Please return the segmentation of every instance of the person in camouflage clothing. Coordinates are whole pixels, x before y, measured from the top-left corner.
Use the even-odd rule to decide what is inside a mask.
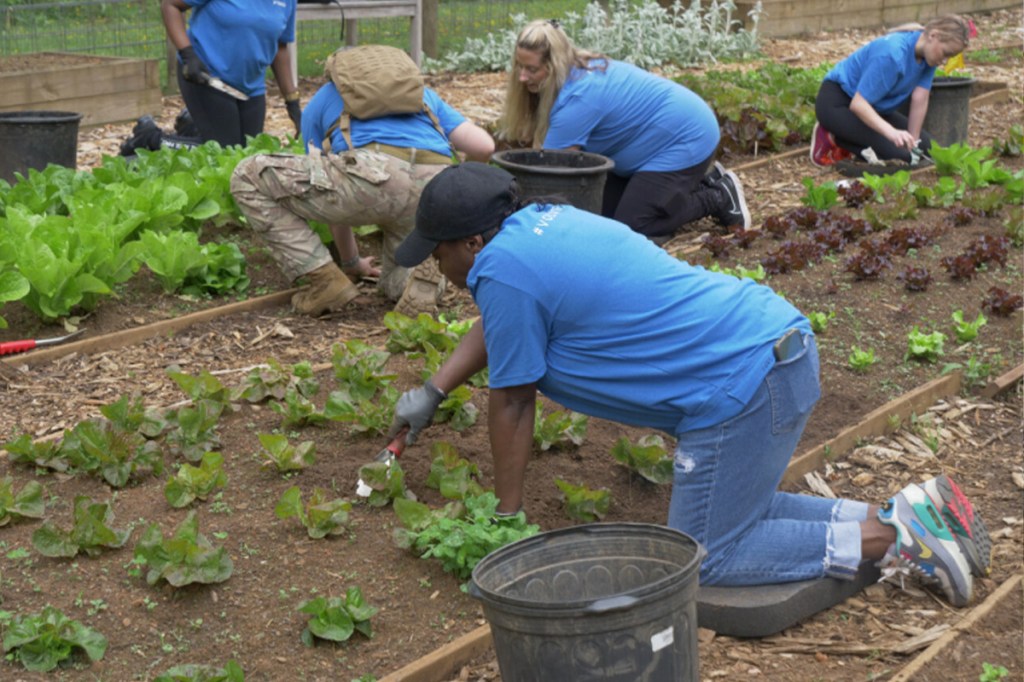
[[[395,310],[409,315],[432,310],[443,292],[443,279],[433,262],[424,263],[410,271],[395,264],[393,251],[413,229],[419,197],[428,180],[454,161],[453,149],[472,160],[487,162],[495,149],[492,137],[449,105],[433,90],[424,87],[424,103],[439,121],[436,128],[427,112],[386,116],[364,120],[351,118],[351,149],[336,125],[345,104],[334,84],[328,80],[310,100],[302,115],[302,132],[307,154],[261,154],[241,160],[230,181],[233,197],[250,226],[269,247],[274,258],[291,281],[306,277],[310,285],[291,298],[296,312],[313,316],[339,310],[359,294],[353,281],[365,276],[378,277],[378,290],[397,303]],[[379,268],[372,257],[360,257],[352,227],[376,224],[384,236]],[[327,248],[307,223],[312,219],[329,225],[341,262],[336,264]]]

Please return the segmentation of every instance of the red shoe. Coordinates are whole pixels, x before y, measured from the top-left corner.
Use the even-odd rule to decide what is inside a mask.
[[[812,135],[812,142],[810,150],[810,159],[815,166],[822,167],[828,167],[840,161],[852,158],[853,154],[837,145],[833,135],[816,123]]]

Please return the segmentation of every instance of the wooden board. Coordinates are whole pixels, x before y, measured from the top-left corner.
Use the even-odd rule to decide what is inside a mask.
[[[39,110],[69,111],[83,114],[82,128],[106,123],[133,120],[144,114],[158,113],[162,105],[158,61],[151,59],[143,60],[60,53],[39,53],[21,57],[29,65],[33,56],[39,56],[39,69],[0,73],[0,112]]]

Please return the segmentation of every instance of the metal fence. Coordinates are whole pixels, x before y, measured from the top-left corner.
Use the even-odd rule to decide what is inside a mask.
[[[160,14],[160,0],[52,0],[48,3],[29,0],[0,0],[0,56],[46,51],[67,52],[164,60],[166,56],[166,37]],[[510,27],[510,17],[518,13],[542,16],[558,16],[555,12],[571,6],[581,10],[588,0],[439,0],[437,45],[439,54],[459,48],[467,37],[481,37],[487,33]],[[299,64],[302,75],[319,75],[321,66],[314,61],[329,53],[340,44],[341,19],[334,21],[302,22],[298,31],[299,53],[310,56]],[[409,20],[404,18],[360,20],[359,25],[359,41],[392,44],[403,47],[408,45]]]

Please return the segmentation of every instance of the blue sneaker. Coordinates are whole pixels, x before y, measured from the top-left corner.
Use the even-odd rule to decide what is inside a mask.
[[[950,603],[956,607],[963,607],[970,601],[973,585],[970,567],[957,542],[935,505],[922,486],[911,484],[882,505],[877,518],[883,523],[895,527],[897,534],[897,539],[880,563],[884,574],[889,573],[883,569],[906,569],[927,584],[938,585]]]
[[[977,577],[983,577],[989,574],[991,559],[991,541],[984,523],[966,496],[952,478],[945,474],[921,484],[925,491],[942,516],[967,561],[973,575]]]

